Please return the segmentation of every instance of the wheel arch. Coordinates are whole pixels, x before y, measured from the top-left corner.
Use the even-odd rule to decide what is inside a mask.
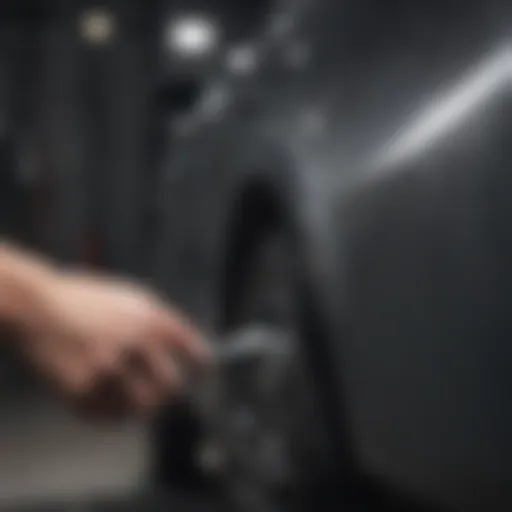
[[[246,265],[251,253],[259,242],[270,232],[276,229],[284,228],[289,222],[284,203],[283,195],[275,184],[268,180],[261,178],[253,178],[243,185],[234,202],[228,221],[227,227],[225,252],[222,259],[220,277],[220,289],[219,325],[222,330],[231,328],[236,314],[236,301],[241,291],[247,270]]]
[[[323,298],[322,285],[309,256],[308,246],[311,242],[308,237],[309,228],[305,223],[301,210],[301,196],[293,173],[287,174],[255,172],[248,174],[237,189],[227,220],[224,252],[220,269],[218,322],[219,331],[224,332],[233,326],[236,315],[236,303],[243,286],[245,265],[250,253],[270,230],[282,227],[290,237],[294,253],[298,257],[294,263],[298,279],[299,311],[302,327],[309,342],[304,348],[313,365],[316,380],[322,393],[323,408],[327,413],[332,430],[330,436],[334,443],[333,452],[337,454],[336,471],[351,472],[353,460],[348,439],[349,433],[338,406],[339,402],[337,378],[333,372],[331,353],[332,332],[328,324],[328,316]]]

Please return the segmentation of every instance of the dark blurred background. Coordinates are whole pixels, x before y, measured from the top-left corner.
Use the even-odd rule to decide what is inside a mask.
[[[254,55],[246,44],[256,38],[268,22],[273,6],[269,0],[174,0],[170,1],[112,0],[101,2],[74,0],[4,0],[0,6],[0,216],[3,232],[64,262],[88,264],[131,274],[142,274],[147,251],[156,227],[151,205],[162,160],[172,148],[174,134],[185,128],[206,83],[226,60],[240,74],[254,66]],[[85,426],[55,402],[9,353],[0,355],[0,509],[11,505],[34,504],[85,497],[120,496],[134,492],[150,483],[149,426],[131,423],[106,429]],[[106,225],[102,219],[113,217],[119,221]],[[108,237],[115,240],[107,247],[101,242]]]

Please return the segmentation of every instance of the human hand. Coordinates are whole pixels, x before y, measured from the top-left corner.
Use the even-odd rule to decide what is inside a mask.
[[[85,274],[67,274],[57,272],[54,279],[48,281],[39,301],[27,318],[22,346],[27,357],[40,373],[44,375],[64,398],[81,412],[96,418],[115,418],[133,413],[151,415],[180,391],[184,379],[182,362],[202,364],[209,362],[206,346],[197,330],[149,290],[129,282]]]

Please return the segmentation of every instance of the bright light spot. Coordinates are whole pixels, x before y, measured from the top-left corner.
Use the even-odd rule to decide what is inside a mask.
[[[512,84],[512,46],[508,45],[485,61],[461,80],[459,84],[428,106],[415,122],[400,135],[386,152],[383,161],[388,162],[394,162],[414,155],[445,135],[450,130],[459,125],[462,121],[502,88]]]
[[[213,53],[217,48],[219,44],[219,33],[218,28],[213,21],[203,16],[197,15],[192,15],[172,21],[169,25],[166,32],[166,42],[169,49],[174,53],[182,57],[189,58],[199,58],[207,56]]]
[[[227,66],[230,71],[238,75],[249,75],[256,71],[258,64],[258,57],[256,49],[248,46],[236,48],[230,51],[227,57]]]
[[[80,31],[83,38],[90,44],[94,44],[96,45],[108,43],[112,38],[115,31],[116,21],[113,13],[106,9],[97,8],[84,12],[80,18]]]

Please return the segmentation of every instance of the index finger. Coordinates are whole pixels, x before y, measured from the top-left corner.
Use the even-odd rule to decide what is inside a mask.
[[[165,311],[161,316],[160,328],[165,343],[172,349],[176,349],[195,362],[204,365],[210,362],[211,356],[207,341],[202,333],[188,320],[181,315],[171,311]]]

